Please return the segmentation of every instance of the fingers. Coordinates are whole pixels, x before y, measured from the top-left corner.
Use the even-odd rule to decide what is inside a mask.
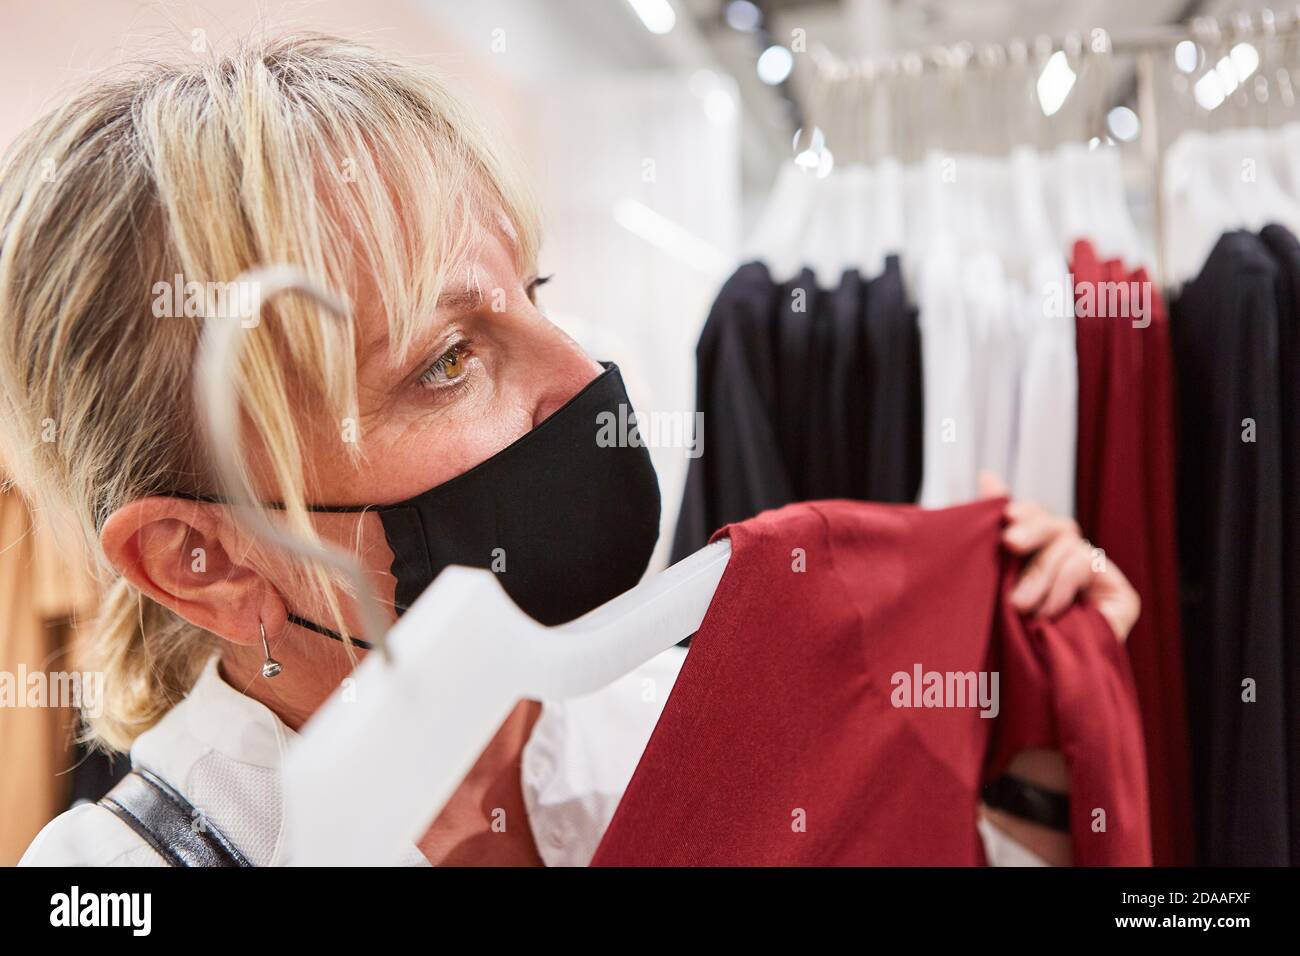
[[[1008,523],[1003,533],[1003,545],[1013,553],[1030,557],[1010,597],[1013,606],[1021,613],[1052,618],[1062,614],[1078,597],[1088,601],[1104,616],[1119,639],[1124,641],[1139,617],[1141,600],[1120,569],[1106,562],[1096,567],[1093,546],[1083,538],[1079,526],[1073,519],[1052,514],[1036,503],[1012,501],[1004,509]],[[992,472],[980,472],[980,493],[984,498],[1007,495],[1006,486]]]
[[[1140,613],[1140,598],[1119,569],[1108,562],[1096,568],[1093,545],[1081,538],[1075,521],[1050,515],[1035,505],[1013,504],[1007,511],[1018,515],[1004,533],[1005,545],[1015,553],[1032,555],[1010,596],[1013,606],[1022,613],[1051,619],[1062,613],[1078,598],[1089,601],[1100,611],[1121,641],[1126,639]]]
[[[1023,613],[1038,613],[1046,600],[1054,593],[1062,569],[1078,550],[1079,541],[1067,535],[1059,534],[1036,553],[1024,568],[1011,596],[1012,604]]]
[[[1010,522],[1003,535],[1003,540],[1009,550],[1017,554],[1029,554],[1039,550],[1060,536],[1081,537],[1076,523],[1071,519],[1050,514],[1037,504],[1025,502],[1013,502],[1007,507],[1006,514]]]
[[[1046,598],[1039,609],[1039,613],[1050,619],[1060,614],[1072,603],[1077,595],[1082,594],[1087,597],[1089,589],[1094,585],[1096,576],[1092,569],[1091,549],[1086,542],[1076,539],[1071,542],[1070,553],[1062,563]]]
[[[1093,574],[1093,581],[1087,589],[1086,596],[1106,619],[1121,642],[1125,641],[1141,614],[1141,598],[1122,572],[1117,566],[1107,563],[1103,570]]]

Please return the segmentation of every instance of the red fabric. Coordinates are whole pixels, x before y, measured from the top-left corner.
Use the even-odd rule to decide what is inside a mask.
[[[1134,327],[1133,321],[1145,322],[1136,301],[1110,315],[1098,307],[1076,318],[1078,377],[1077,517],[1085,535],[1122,569],[1143,600],[1142,615],[1126,642],[1137,690],[1148,758],[1153,856],[1156,865],[1191,865],[1195,859],[1178,580],[1175,517],[1175,438],[1173,369],[1168,318],[1161,295],[1144,270],[1128,272],[1119,261],[1101,262],[1088,241],[1076,242],[1072,266],[1077,300],[1082,306],[1087,288],[1095,304],[1102,301],[1097,282],[1148,283],[1151,325]]]
[[[976,827],[979,786],[1026,746],[1058,746],[1066,755],[1071,777],[1075,860],[1081,864],[1147,864],[1150,860],[1140,727],[1125,655],[1096,609],[1075,606],[1054,622],[1026,626],[1002,601],[1017,569],[1000,546],[1002,500],[940,510],[840,501],[791,505],[721,529],[732,541],[732,557],[653,734],[592,865],[976,865],[985,862]],[[999,716],[983,719],[979,707],[894,707],[896,672],[913,673],[916,664],[927,672],[999,671]],[[1106,810],[1106,832],[1092,831],[1092,808]]]

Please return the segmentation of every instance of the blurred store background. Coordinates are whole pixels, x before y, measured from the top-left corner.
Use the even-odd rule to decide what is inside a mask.
[[[1290,77],[1270,68],[1296,56],[1272,26],[1282,20],[1253,0],[658,0],[383,0],[144,2],[140,0],[10,0],[0,5],[0,144],[8,141],[96,70],[143,57],[187,57],[253,30],[311,29],[353,37],[428,62],[503,128],[540,192],[546,224],[541,270],[555,275],[541,297],[546,310],[598,356],[620,362],[636,407],[688,415],[695,407],[695,344],[714,298],[760,232],[776,183],[791,166],[811,180],[887,155],[913,160],[934,149],[996,154],[1022,143],[1045,149],[1069,140],[1120,155],[1124,193],[1143,247],[1155,258],[1157,165],[1161,153],[1187,127],[1224,127],[1293,107]],[[67,801],[72,776],[66,774],[39,799],[11,768],[22,765],[21,747],[49,755],[48,735],[65,731],[42,717],[0,710],[0,864],[13,863],[44,820]],[[67,636],[18,638],[64,627],[77,608],[37,605],[17,572],[38,522],[6,491],[6,553],[1,667],[45,667]],[[689,461],[682,448],[653,448],[666,507],[656,568],[665,564]],[[1196,37],[1167,32],[1195,20]],[[1142,66],[1142,49],[1159,51]]]
[[[808,149],[807,117],[814,94],[817,59],[827,53],[845,62],[864,57],[887,68],[895,54],[968,44],[973,62],[986,49],[1049,38],[1056,49],[1073,33],[1085,43],[1099,26],[1118,38],[1141,36],[1164,25],[1215,15],[1227,27],[1236,13],[1264,10],[1264,4],[1223,0],[860,0],[405,0],[286,2],[244,0],[162,3],[140,0],[52,1],[5,4],[0,13],[0,142],[6,142],[89,73],[115,63],[159,55],[189,56],[196,43],[215,48],[252,29],[315,29],[352,36],[423,60],[448,76],[502,125],[538,184],[547,218],[543,268],[556,276],[544,295],[549,312],[597,351],[620,357],[637,405],[684,413],[693,408],[691,351],[714,294],[744,252],[742,239],[756,228],[781,166]],[[1044,112],[1069,114],[1074,100],[1104,103],[1105,137],[1127,147],[1129,183],[1137,216],[1148,216],[1150,183],[1138,162],[1141,131],[1135,59],[1118,52],[1103,92],[1081,82],[1063,57],[1046,58],[1032,85]],[[666,502],[677,502],[687,462],[681,451],[655,449]],[[1209,76],[1202,98],[1208,104],[1235,80],[1192,51],[1188,74]],[[932,132],[944,119],[925,111],[900,117],[897,123]],[[1200,120],[1170,110],[1161,138],[1173,136],[1174,125]]]

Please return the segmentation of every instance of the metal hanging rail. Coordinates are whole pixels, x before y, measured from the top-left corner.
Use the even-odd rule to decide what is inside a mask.
[[[932,72],[965,71],[972,63],[981,70],[996,70],[1012,67],[1024,68],[1032,57],[1041,62],[1060,50],[1072,58],[1088,55],[1131,54],[1136,58],[1136,98],[1141,124],[1139,147],[1152,184],[1157,280],[1163,282],[1166,273],[1163,147],[1161,142],[1156,89],[1162,65],[1177,44],[1188,39],[1207,49],[1220,49],[1241,41],[1300,37],[1300,6],[1279,13],[1267,8],[1251,13],[1242,11],[1222,20],[1209,16],[1196,17],[1186,23],[1165,25],[1117,35],[1100,28],[1056,38],[1044,35],[1028,40],[1016,37],[1004,43],[975,44],[967,41],[906,52],[850,58],[840,57],[823,48],[812,51],[816,96],[823,105],[839,86],[870,84],[903,76],[913,78]]]

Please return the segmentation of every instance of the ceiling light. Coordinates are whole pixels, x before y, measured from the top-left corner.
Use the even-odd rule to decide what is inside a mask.
[[[1107,125],[1112,135],[1117,139],[1123,142],[1129,142],[1137,138],[1141,127],[1140,121],[1136,113],[1130,108],[1126,106],[1118,106],[1109,111],[1107,118]]]
[[[1258,67],[1260,60],[1259,54],[1255,47],[1249,43],[1242,42],[1235,45],[1229,54],[1232,64],[1241,80],[1244,80],[1254,73]]]
[[[676,21],[675,11],[669,0],[626,0],[647,30],[652,33],[661,35],[670,32],[674,26]]]
[[[1193,91],[1195,100],[1203,109],[1210,111],[1218,107],[1226,98],[1223,83],[1217,71],[1211,70],[1206,73],[1195,83]]]
[[[1237,89],[1239,85],[1256,71],[1259,65],[1259,54],[1255,47],[1248,43],[1243,42],[1235,45],[1227,55],[1223,57],[1195,83],[1193,91],[1197,104],[1208,111],[1216,109]]]
[[[1046,116],[1053,116],[1064,103],[1076,80],[1076,74],[1070,66],[1066,54],[1062,51],[1056,51],[1049,59],[1037,81],[1037,93],[1042,110]]]
[[[732,28],[741,32],[751,32],[758,28],[762,20],[762,13],[758,6],[750,0],[732,0],[726,7],[724,15],[727,24]]]
[[[767,48],[759,57],[757,63],[757,73],[760,80],[766,84],[775,86],[785,81],[791,73],[793,66],[793,55],[788,49],[780,45],[774,45]]]

